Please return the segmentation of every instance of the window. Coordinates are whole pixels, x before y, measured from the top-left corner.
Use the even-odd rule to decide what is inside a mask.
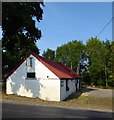
[[[68,80],[66,80],[66,91],[69,91],[68,82]]]
[[[61,87],[65,86],[64,85],[64,81],[61,81]]]
[[[30,67],[32,67],[32,57],[28,58],[30,59]]]
[[[76,90],[77,92],[77,79],[75,82]]]
[[[32,59],[34,58],[30,57],[29,58],[26,62],[26,66],[27,66],[30,67],[28,66],[32,67]]]
[[[28,73],[27,74],[27,78],[35,78],[35,72],[30,72]]]

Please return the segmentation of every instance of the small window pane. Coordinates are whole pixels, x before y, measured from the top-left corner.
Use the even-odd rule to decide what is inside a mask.
[[[27,73],[27,78],[35,78],[35,72],[31,73]]]
[[[65,86],[64,85],[64,81],[61,81],[61,87]]]
[[[30,59],[30,67],[32,67],[32,56]]]
[[[69,91],[68,82],[68,80],[66,80],[66,91]]]

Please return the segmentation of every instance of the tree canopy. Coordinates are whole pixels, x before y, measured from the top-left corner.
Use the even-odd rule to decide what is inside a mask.
[[[74,40],[58,47],[57,48],[55,52],[55,58],[54,60],[59,63],[64,64],[80,74],[81,78],[82,76],[82,81],[83,83],[88,85],[103,86],[107,87],[110,86],[114,87],[114,42],[108,41],[110,40],[102,41],[97,38],[91,38],[85,43],[87,44],[84,44],[80,41]],[[50,51],[48,50],[44,52],[46,53]]]
[[[55,51],[48,48],[47,50],[43,52],[42,56],[49,60],[54,60],[55,58]]]
[[[78,72],[79,71],[77,71],[79,66],[82,67],[79,65],[82,65],[82,55],[85,48],[85,47],[81,41],[73,40],[75,41],[70,42],[59,47],[57,47],[56,54],[56,61],[59,62],[60,62],[66,65],[67,66],[68,66],[72,69]]]
[[[36,41],[40,39],[42,35],[41,34],[41,30],[35,26],[35,22],[34,17],[39,23],[42,19],[43,11],[42,7],[43,5],[44,7],[43,2],[3,2],[2,5],[2,28],[3,32],[2,45],[3,50],[2,54],[3,58],[3,67],[2,65],[3,70],[3,74],[11,70],[21,59],[24,56],[30,51],[34,51],[35,53],[39,53],[39,50],[36,45]]]
[[[42,35],[41,30],[37,27],[35,25],[35,18],[39,23],[42,19],[43,11],[43,7],[41,6],[44,6],[43,2],[3,2],[2,5],[2,28],[3,32],[2,45],[2,69],[3,75],[11,70],[28,52],[33,51],[38,54],[39,54],[39,50],[36,45],[36,41],[40,39]],[[106,86],[106,87],[110,86],[114,87],[114,42],[108,41],[110,40],[102,41],[97,38],[91,38],[85,43],[87,44],[83,44],[81,41],[75,40],[74,40],[58,47],[57,47],[56,51],[49,49],[45,50],[43,54],[44,57],[50,60],[53,60],[59,63],[64,64],[72,69],[77,72],[82,78],[83,83],[85,84],[99,86]]]

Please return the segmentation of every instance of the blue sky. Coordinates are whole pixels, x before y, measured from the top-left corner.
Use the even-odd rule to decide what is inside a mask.
[[[48,48],[55,50],[56,50],[57,47],[62,45],[70,41],[75,40],[79,40],[83,42],[85,44],[87,40],[91,37],[96,37],[103,28],[110,20],[112,17],[112,3],[110,2],[46,2],[45,5],[44,10],[43,19],[40,23],[36,23],[36,26],[38,26],[40,30],[41,29],[43,37],[37,42],[37,45],[40,50],[41,55],[42,53],[42,52]],[[110,23],[104,31],[100,34],[99,39],[104,40],[108,39],[111,40],[112,40],[112,23]]]
[[[46,51],[48,47],[49,48],[55,50],[56,50],[57,47],[62,45],[70,41],[75,40],[79,40],[83,42],[85,44],[87,40],[91,37],[96,37],[103,28],[110,20],[112,17],[112,3],[110,2],[46,2],[45,5],[46,6],[42,9],[44,10],[43,19],[40,23],[36,22],[36,27],[38,27],[42,32],[43,37],[36,43],[38,47],[40,50],[40,54],[42,54],[45,49]],[[104,40],[108,39],[111,40],[112,40],[112,23],[110,23],[104,31],[100,34],[99,39]],[[0,38],[1,36],[1,31],[0,33]]]

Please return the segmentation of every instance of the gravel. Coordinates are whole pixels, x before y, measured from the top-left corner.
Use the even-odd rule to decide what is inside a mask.
[[[114,98],[114,93],[113,95],[114,91],[114,90],[108,89],[102,89],[89,87],[87,87],[83,89],[83,91],[82,95],[85,96],[91,96],[96,97],[109,98]]]

